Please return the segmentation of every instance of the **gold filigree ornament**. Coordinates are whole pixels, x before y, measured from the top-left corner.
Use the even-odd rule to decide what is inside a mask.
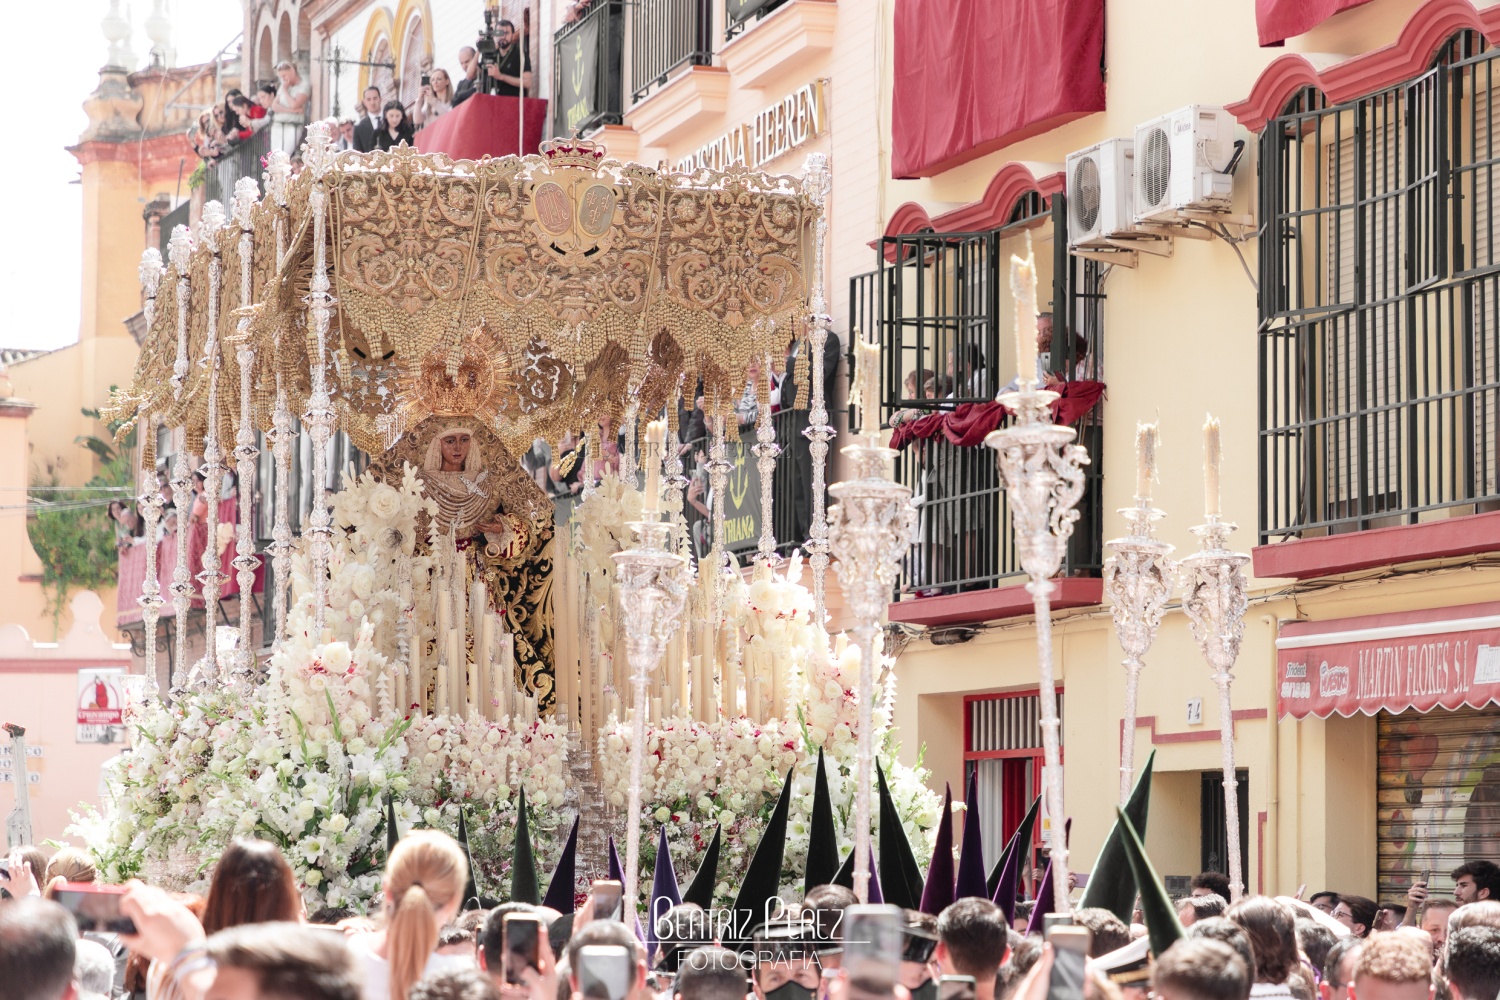
[[[514,390],[519,382],[512,372],[505,349],[481,322],[461,344],[439,346],[428,352],[415,371],[405,371],[396,380],[397,407],[394,412],[377,417],[377,423],[389,448],[406,429],[429,417],[472,417],[494,429],[499,425],[501,416],[517,406]]]

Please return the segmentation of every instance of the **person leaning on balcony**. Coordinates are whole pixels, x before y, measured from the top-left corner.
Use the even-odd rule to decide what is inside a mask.
[[[274,84],[266,83],[259,87],[251,100],[248,115],[249,120],[248,125],[252,130],[257,132],[269,124],[271,120],[269,109],[275,98],[276,88]]]
[[[421,86],[418,98],[413,108],[413,119],[418,128],[424,127],[443,114],[451,110],[454,105],[454,92],[451,80],[446,70],[438,68],[431,71],[429,81]]]
[[[516,33],[514,24],[508,20],[500,20],[498,24],[497,41],[502,50],[497,63],[487,67],[487,74],[498,82],[494,89],[495,96],[522,97],[532,87],[532,69],[528,54],[524,48],[524,39]]]
[[[455,91],[451,104],[456,107],[476,92],[479,65],[476,50],[469,46],[464,46],[459,50],[458,57],[463,74]]]
[[[375,135],[375,149],[388,151],[404,144],[410,144],[414,133],[414,128],[400,100],[387,101],[383,111],[384,125]]]
[[[273,139],[276,148],[284,150],[290,154],[295,152],[300,141],[300,134],[307,121],[307,108],[311,94],[310,84],[301,78],[297,69],[290,61],[281,61],[275,68],[281,84],[269,111],[275,115]]]

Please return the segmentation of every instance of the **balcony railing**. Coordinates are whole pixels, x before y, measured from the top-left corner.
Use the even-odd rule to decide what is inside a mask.
[[[886,418],[896,422],[955,419],[989,406],[1014,373],[1000,357],[1011,340],[999,334],[1014,327],[1007,262],[1026,230],[1053,226],[1052,287],[1038,297],[1054,301],[1054,329],[1072,331],[1074,336],[1054,336],[1052,355],[1042,354],[1044,372],[1064,383],[1065,396],[1093,400],[1102,384],[1101,278],[1099,265],[1066,254],[1066,213],[1061,194],[1049,205],[1035,194],[1021,200],[1007,225],[993,231],[963,234],[918,234],[883,239],[877,270],[850,280],[851,326],[879,329],[884,367],[880,377]],[[897,479],[912,489],[919,511],[920,538],[904,562],[900,594],[930,596],[995,588],[1024,578],[1014,541],[1010,513],[992,453],[977,433],[956,445],[945,431],[904,440],[896,465]],[[1102,567],[1102,428],[1098,406],[1082,404],[1074,425],[1091,458],[1079,515],[1061,573],[1066,576],[1098,576]],[[990,420],[992,426],[1006,426],[1009,416]]]
[[[807,441],[799,432],[807,426],[806,411],[781,410],[771,416],[781,450],[772,479],[772,524],[779,556],[789,555],[793,549],[804,548],[810,529],[812,497]],[[756,431],[753,423],[728,433],[727,459],[731,464],[725,498],[725,548],[743,557],[755,551],[761,534],[761,489],[758,460],[751,449],[756,444]],[[695,559],[705,557],[712,546],[712,523],[703,511],[712,509],[707,464],[711,440],[706,436],[687,441],[683,462],[690,489],[684,510]]]
[[[556,83],[554,104],[557,134],[585,133],[605,124],[619,124],[622,120],[622,64],[624,20],[623,0],[596,0],[581,19],[557,32],[554,42]]]
[[[266,126],[236,145],[217,161],[208,166],[204,183],[205,201],[216,200],[228,208],[233,197],[235,185],[243,177],[251,177],[259,183],[264,169],[263,160],[270,150],[271,126]]]
[[[725,34],[728,40],[747,30],[750,22],[764,17],[773,10],[783,5],[788,0],[725,0],[726,25]]]
[[[711,0],[638,0],[632,6],[631,32],[632,80],[633,100],[639,101],[654,88],[665,84],[674,72],[683,66],[706,65],[711,62],[713,45],[711,35],[712,15]]]

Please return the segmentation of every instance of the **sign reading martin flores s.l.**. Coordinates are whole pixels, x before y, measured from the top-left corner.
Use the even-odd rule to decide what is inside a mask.
[[[1480,707],[1500,699],[1500,601],[1491,603],[1318,622],[1285,623],[1277,639],[1279,716],[1296,718],[1393,712]]]

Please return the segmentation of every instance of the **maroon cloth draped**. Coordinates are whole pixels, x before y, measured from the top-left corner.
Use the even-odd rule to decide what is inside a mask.
[[[895,68],[893,98],[893,177],[929,176],[1106,107],[1102,65],[1104,39],[1104,1],[1097,0],[898,0],[895,15]]]
[[[1305,33],[1339,12],[1367,3],[1370,0],[1256,0],[1256,15],[1259,43],[1263,47],[1280,45],[1287,39]]]
[[[476,94],[416,133],[412,144],[422,153],[442,152],[455,159],[478,159],[484,156],[496,157],[521,153],[536,153],[545,129],[548,101]],[[517,119],[518,105],[524,105],[524,135],[518,136]]]
[[[998,402],[979,404],[962,404],[950,411],[941,411],[901,424],[893,430],[889,446],[899,450],[914,441],[930,439],[940,434],[952,444],[962,447],[975,447],[982,444],[987,434],[999,427],[1010,411]],[[1105,384],[1097,381],[1079,380],[1062,383],[1060,397],[1051,406],[1054,422],[1070,426],[1088,413],[1104,395]]]

